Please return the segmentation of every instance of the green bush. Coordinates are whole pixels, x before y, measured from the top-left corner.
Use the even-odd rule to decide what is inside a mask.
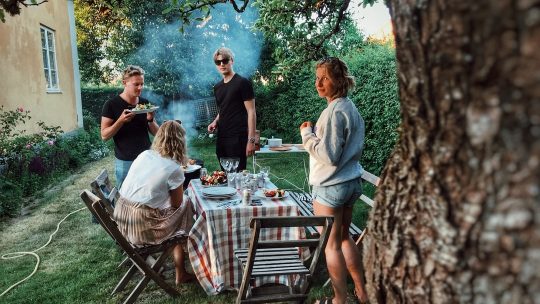
[[[123,91],[123,88],[115,87],[106,87],[92,88],[82,87],[81,90],[82,105],[83,109],[88,111],[92,115],[89,117],[94,117],[94,119],[99,125],[101,117],[103,104],[108,100],[119,94]]]
[[[17,125],[24,125],[30,118],[29,111],[25,111],[21,108],[5,112],[2,106],[0,114],[0,125],[13,124],[8,128],[4,128],[0,135],[0,216],[15,216],[21,208],[24,196],[33,195],[58,178],[64,176],[72,169],[90,161],[106,156],[109,152],[109,148],[100,138],[98,125],[95,118],[87,110],[83,114],[85,128],[61,136],[60,128],[46,125],[42,122],[37,122],[42,130],[35,134],[26,135],[23,128],[17,128]]]
[[[4,177],[5,176],[0,175],[0,216],[5,215],[9,216],[13,216],[17,215],[20,211],[22,204],[22,189],[18,185]]]
[[[363,48],[360,56],[348,56],[344,58],[356,80],[356,90],[350,97],[357,106],[365,122],[366,129],[364,150],[361,162],[365,169],[379,176],[398,138],[398,129],[400,122],[400,107],[398,93],[397,72],[394,49],[386,45],[370,44]]]
[[[366,133],[364,150],[361,162],[365,169],[375,174],[379,175],[387,159],[397,140],[397,129],[400,122],[400,117],[394,48],[387,45],[373,44],[368,44],[357,50],[353,49],[342,56],[338,54],[348,65],[356,81],[356,89],[348,95],[357,106],[366,124]],[[314,63],[298,71],[293,79],[273,85],[264,85],[258,82],[255,83],[257,103],[257,113],[258,127],[261,131],[261,136],[269,137],[273,136],[283,138],[285,142],[300,142],[299,126],[305,121],[315,122],[322,111],[326,106],[326,100],[319,97],[315,89],[314,70]]]

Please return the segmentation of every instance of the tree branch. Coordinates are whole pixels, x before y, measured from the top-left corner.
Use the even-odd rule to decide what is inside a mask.
[[[340,8],[338,16],[335,24],[333,29],[325,35],[323,37],[319,43],[314,45],[315,49],[318,50],[320,49],[326,40],[327,40],[335,34],[339,32],[340,28],[340,25],[345,16],[345,12],[346,12],[350,3],[350,0],[345,0]]]
[[[232,4],[234,8],[237,12],[242,13],[244,12],[246,7],[250,0],[244,0],[244,2],[243,6],[239,9],[235,1],[236,0],[230,0],[230,1]]]
[[[223,3],[225,3],[229,0],[211,0],[213,1],[203,2],[202,2],[198,4],[194,4],[190,9],[185,11],[185,12],[189,12],[194,11],[200,9],[205,6],[212,6],[216,4]]]
[[[44,3],[48,2],[48,0],[42,0],[42,1],[38,3],[35,1],[28,3],[27,4],[25,0],[0,0],[0,21],[5,22],[3,11],[9,12],[8,13],[12,16],[19,15],[21,12],[21,4],[25,7],[32,6],[37,6]]]
[[[18,2],[19,2],[26,7],[31,6],[37,6],[44,3],[48,2],[48,0],[42,0],[41,2],[37,3],[28,3],[24,2],[27,0],[18,0]]]

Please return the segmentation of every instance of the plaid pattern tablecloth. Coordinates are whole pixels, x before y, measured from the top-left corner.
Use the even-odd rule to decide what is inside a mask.
[[[241,204],[225,206],[223,202],[242,199],[240,193],[229,199],[218,200],[204,198],[201,192],[203,188],[199,180],[192,180],[188,188],[189,195],[196,210],[197,218],[189,234],[188,249],[189,258],[196,277],[207,294],[214,295],[226,290],[238,289],[241,283],[243,270],[241,265],[234,255],[234,250],[248,247],[251,230],[249,224],[251,217],[258,216],[284,216],[299,215],[298,205],[289,197],[281,199],[262,199],[262,206],[245,206]],[[262,229],[260,239],[275,239],[298,238],[304,231],[297,228],[284,228],[282,229]],[[287,277],[283,276],[267,277],[256,282],[257,285],[269,282],[287,284]]]

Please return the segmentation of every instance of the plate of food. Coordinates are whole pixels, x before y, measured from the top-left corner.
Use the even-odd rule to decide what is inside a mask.
[[[148,104],[137,104],[134,108],[130,109],[129,110],[133,113],[137,114],[141,114],[145,113],[152,112],[159,108],[159,107],[156,106],[150,103],[146,103]]]
[[[278,189],[265,189],[259,190],[255,192],[255,196],[261,198],[284,198],[288,196],[288,192],[282,189],[276,188]]]
[[[201,168],[201,166],[200,165],[192,164],[188,164],[190,165],[182,166],[184,173],[191,173]]]
[[[200,180],[203,186],[203,187],[220,186],[224,186],[227,184],[227,180],[226,173],[223,171],[214,171],[213,173],[206,176],[201,176]]]

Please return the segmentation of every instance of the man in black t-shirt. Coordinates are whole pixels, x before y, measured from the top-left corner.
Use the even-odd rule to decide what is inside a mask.
[[[149,132],[155,135],[159,127],[154,119],[154,112],[150,112],[145,115],[132,113],[129,109],[133,109],[137,104],[149,104],[148,100],[140,97],[144,83],[144,71],[139,66],[128,66],[123,74],[123,81],[124,89],[121,94],[112,98],[105,103],[102,110],[101,127],[101,138],[106,141],[112,137],[115,145],[115,172],[117,187],[119,189],[129,170],[132,163],[140,153],[150,148],[151,144],[149,136]]]
[[[218,114],[214,121],[208,126],[208,132],[212,133],[217,129],[217,139],[216,152],[218,159],[225,157],[237,157],[241,159],[237,170],[240,171],[246,168],[247,156],[252,156],[255,150],[256,118],[254,92],[251,82],[247,79],[235,73],[233,69],[234,59],[233,53],[230,49],[222,47],[214,52],[213,59],[219,73],[223,75],[223,80],[218,83],[214,86],[214,93],[218,110]]]

